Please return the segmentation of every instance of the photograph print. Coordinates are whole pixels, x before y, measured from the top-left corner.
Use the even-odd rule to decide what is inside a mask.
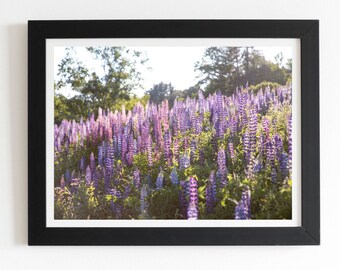
[[[54,207],[54,220],[292,220],[292,71],[292,47],[228,46],[224,46],[143,46],[68,46],[54,47]]]

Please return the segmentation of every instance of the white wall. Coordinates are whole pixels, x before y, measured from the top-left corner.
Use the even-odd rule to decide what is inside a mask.
[[[170,0],[166,1],[156,0],[96,0],[60,0],[56,1],[46,0],[1,0],[0,7],[0,195],[0,269],[86,269],[154,269],[159,268],[166,269],[321,269],[340,269],[339,255],[340,227],[340,176],[340,146],[339,142],[340,136],[340,91],[339,87],[340,69],[339,45],[340,41],[340,2],[336,0],[289,0],[281,1],[259,0],[255,1],[247,0],[228,1],[224,0]],[[165,18],[248,19],[252,18],[283,19],[300,19],[305,18],[320,19],[321,95],[321,210],[321,246],[317,247],[91,247],[27,247],[27,82],[27,19],[136,19]]]

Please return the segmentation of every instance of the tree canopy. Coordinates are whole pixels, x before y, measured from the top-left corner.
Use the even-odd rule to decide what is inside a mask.
[[[133,89],[141,87],[140,83],[142,79],[141,75],[137,68],[137,64],[144,64],[148,59],[140,52],[127,49],[123,47],[87,47],[86,50],[92,57],[100,62],[102,69],[101,71],[91,71],[88,66],[78,59],[73,48],[68,48],[65,58],[61,62],[58,67],[58,74],[59,78],[55,85],[55,120],[58,122],[68,116],[68,112],[71,113],[73,118],[85,117],[87,113],[95,111],[100,107],[107,109],[114,109],[117,104],[124,100],[129,101],[132,96],[131,94]],[[73,97],[69,98],[64,97],[58,90],[67,87],[71,89],[76,93]],[[63,110],[57,111],[58,108]]]
[[[195,66],[196,70],[200,73],[200,79],[199,84],[205,87],[205,92],[208,93],[219,91],[227,95],[231,95],[237,87],[243,86],[247,84],[252,85],[258,84],[265,81],[275,82],[281,84],[285,84],[291,73],[291,66],[284,67],[282,63],[283,59],[282,53],[276,57],[276,63],[266,60],[264,56],[257,50],[252,47],[210,47],[205,50],[204,56],[201,61],[197,62]]]
[[[153,85],[153,87],[147,91],[146,90],[146,94],[150,96],[150,102],[158,104],[162,102],[163,100],[168,98],[173,92],[174,91],[174,87],[170,84],[172,83],[167,84],[167,83],[160,82],[160,83]]]

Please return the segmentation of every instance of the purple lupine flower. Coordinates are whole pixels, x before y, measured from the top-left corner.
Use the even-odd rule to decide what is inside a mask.
[[[207,213],[211,213],[213,210],[216,204],[217,186],[216,187],[215,173],[213,170],[210,174],[207,184],[206,193],[206,209]]]
[[[159,190],[163,188],[163,180],[164,176],[162,168],[160,168],[160,171],[156,180],[156,189]]]
[[[98,116],[93,126],[93,130],[90,132],[94,133],[92,135],[91,141],[92,139],[92,145],[95,146],[97,142],[98,143],[101,142],[106,141],[105,136],[105,123],[106,119],[105,114],[104,112],[103,117],[99,116]]]
[[[228,126],[230,130],[230,134],[232,138],[233,137],[236,135],[237,129],[237,118],[235,116],[231,116],[229,120]]]
[[[102,144],[102,158],[104,163],[104,160],[107,156],[108,149],[108,145],[107,145],[106,141],[103,141]]]
[[[262,124],[263,130],[266,136],[268,137],[269,135],[270,129],[269,131],[270,120],[268,118],[264,117],[262,120]]]
[[[220,173],[218,169],[216,172],[216,177],[219,181],[220,177]]]
[[[173,162],[182,170],[188,168],[190,164],[203,166],[212,162],[210,151],[205,151],[205,147],[198,147],[201,132],[212,132],[211,137],[213,147],[215,152],[219,152],[220,144],[230,140],[225,150],[226,172],[226,181],[228,176],[227,167],[229,159],[236,160],[237,155],[236,151],[243,151],[245,156],[245,172],[247,176],[254,175],[260,172],[268,171],[274,183],[278,180],[288,179],[291,171],[292,146],[291,129],[291,114],[287,119],[286,126],[279,126],[277,117],[266,116],[270,106],[280,110],[283,103],[291,104],[291,87],[280,87],[276,89],[267,88],[256,93],[237,89],[235,93],[229,97],[224,96],[220,93],[212,94],[206,98],[200,92],[197,99],[188,97],[185,101],[175,100],[173,107],[169,110],[167,102],[163,102],[159,105],[149,104],[145,107],[138,103],[131,111],[117,111],[113,112],[98,110],[98,119],[92,112],[86,120],[81,119],[79,123],[65,120],[58,126],[54,126],[54,142],[56,163],[61,156],[58,153],[67,155],[76,151],[76,157],[86,146],[98,147],[98,158],[91,153],[89,159],[84,160],[84,166],[76,174],[77,183],[84,178],[88,178],[88,166],[90,167],[93,184],[103,180],[109,175],[106,163],[108,157],[112,162],[112,175],[109,181],[109,187],[124,188],[126,184],[124,178],[131,168],[123,171],[123,166],[133,164],[133,156],[139,153],[147,154],[149,170],[160,161],[160,157],[164,155],[167,169],[171,168]],[[185,218],[188,214],[188,201],[183,200],[184,204],[181,208],[181,216]],[[74,188],[71,175],[68,169],[69,177],[65,172],[64,180],[68,186]],[[223,174],[218,167],[215,182],[223,180]],[[170,173],[170,180],[177,182],[179,177],[176,172],[173,179]],[[114,157],[110,153],[111,141],[113,141]],[[191,136],[186,136],[188,131],[195,136],[196,143]],[[207,205],[210,199],[208,194],[209,184],[207,182]],[[217,153],[216,166],[220,158]],[[279,137],[288,133],[287,138]],[[188,196],[190,186],[186,186]],[[225,134],[229,137],[222,140],[218,138],[224,138]],[[260,114],[262,123],[258,124]],[[235,166],[235,170],[239,170],[240,166]],[[241,134],[245,134],[243,138],[239,138]],[[257,126],[263,126],[260,131]],[[238,144],[230,146],[231,142]],[[185,157],[189,158],[188,164]],[[238,146],[241,140],[241,148]],[[71,166],[70,162],[65,166]],[[155,184],[150,180],[151,185]]]
[[[241,199],[238,204],[235,208],[235,219],[240,220],[251,219],[251,193],[249,188],[247,186],[243,192],[242,191]]]
[[[216,103],[217,101],[216,114],[214,110],[215,118],[214,116],[216,125],[215,127],[217,134],[218,138],[222,139],[224,135],[225,120],[224,117],[223,101],[223,97],[220,91],[218,91],[216,95]]]
[[[134,142],[133,133],[131,132],[128,136],[128,148],[127,146],[128,152],[129,152],[133,153],[134,151]]]
[[[258,158],[254,161],[253,168],[253,174],[257,174],[258,173],[262,170],[262,165],[261,160],[262,159]]]
[[[171,145],[171,141],[170,132],[168,129],[166,132],[165,130],[164,137],[164,157],[166,162],[170,165],[171,165],[171,151],[170,149]]]
[[[235,160],[235,154],[234,145],[231,141],[229,144],[228,142],[228,148],[230,156],[232,160]]]
[[[216,130],[216,125],[219,119],[218,108],[214,105],[211,109],[212,116],[211,121],[215,128]]]
[[[283,178],[286,178],[284,177],[288,176],[289,172],[289,158],[287,153],[285,152],[284,151],[281,155],[280,160],[280,170]]]
[[[109,142],[112,138],[112,127],[111,127],[109,119],[107,118],[104,126],[105,134],[105,140]],[[99,136],[102,137],[102,136],[103,135]]]
[[[142,133],[141,139],[141,143],[143,147],[142,148],[143,150],[147,150],[147,147],[150,135],[150,125],[148,121],[149,120],[146,120],[143,125],[142,128],[141,134]]]
[[[86,185],[88,186],[92,185],[91,184],[92,175],[90,166],[88,165],[86,168],[86,175],[85,173]]]
[[[282,153],[283,149],[283,143],[281,138],[280,135],[276,134],[273,137],[274,144],[275,150],[275,154],[277,159],[279,159]]]
[[[198,218],[198,210],[196,204],[192,201],[190,201],[189,204],[187,211],[187,219],[190,220],[197,220]]]
[[[244,152],[245,160],[246,164],[249,164],[251,155],[251,151],[250,138],[249,133],[246,131],[243,137],[243,142]]]
[[[156,147],[160,146],[162,145],[161,132],[162,134],[161,130],[161,126],[160,119],[159,120],[158,116],[154,115],[154,126],[153,131],[154,129],[154,135],[156,142]]]
[[[81,172],[85,171],[86,165],[86,160],[84,156],[82,156],[80,160],[80,164],[79,162],[80,166],[79,164],[80,171],[83,171]]]
[[[122,136],[120,132],[117,137],[117,145],[118,157],[121,157],[122,147]]]
[[[102,146],[98,146],[98,164],[101,166],[103,166],[103,151]]]
[[[198,205],[198,201],[197,186],[197,179],[194,177],[190,177],[189,180],[188,185],[189,201],[193,201],[196,205]]]
[[[70,185],[71,181],[72,177],[71,179],[71,173],[69,169],[66,169],[65,175],[65,179],[67,184]]]
[[[179,165],[179,169],[182,170],[186,169],[190,167],[190,159],[188,155],[189,154],[184,154],[180,156]]]
[[[124,185],[124,190],[123,199],[124,199],[130,196],[131,192],[131,186],[129,185]]]
[[[253,155],[255,152],[256,146],[256,142],[257,124],[257,115],[255,110],[253,108],[250,113],[250,118],[248,124],[249,135],[250,151],[250,155]]]
[[[190,219],[197,219],[198,217],[198,202],[197,185],[197,181],[194,177],[190,177],[188,185],[189,193],[189,205],[187,211],[187,218]]]
[[[58,137],[55,141],[55,151],[57,152],[61,152],[62,151],[61,144],[61,139]]]
[[[220,184],[223,188],[224,187],[226,186],[228,181],[227,178],[228,171],[227,170],[226,161],[225,150],[222,148],[220,148],[217,155],[217,161],[218,169],[220,180]]]
[[[96,168],[96,164],[95,159],[93,151],[90,155],[90,164],[91,174],[93,174]]]
[[[133,153],[134,155],[138,154],[139,150],[138,142],[135,138],[133,141]]]
[[[121,159],[123,164],[125,163],[126,159],[127,149],[128,151],[127,146],[127,139],[126,128],[122,136],[122,141],[121,146],[122,144],[121,148],[122,146],[121,153]]]
[[[176,137],[178,134],[178,128],[179,124],[178,119],[174,114],[173,118],[174,116],[173,121],[173,128],[174,136]]]
[[[189,146],[189,139],[186,135],[186,137],[184,137],[182,141],[183,141],[183,149],[186,150],[187,150],[187,149]]]
[[[221,91],[218,91],[216,94],[217,109],[217,113],[219,117],[222,117],[223,115],[223,97],[221,93]]]
[[[113,138],[113,145],[115,158],[119,159],[118,158],[119,156],[118,147],[118,140],[116,135],[114,135]]]
[[[195,133],[198,135],[202,133],[203,129],[202,123],[203,119],[204,118],[200,115],[196,117],[195,120]]]
[[[111,141],[111,143],[107,145],[107,157],[111,159],[112,163],[113,164],[114,164],[114,160],[115,156],[113,143]]]
[[[179,147],[178,140],[176,137],[173,141],[173,156],[176,160],[178,157]]]
[[[140,172],[138,168],[136,168],[133,173],[133,178],[135,187],[138,189],[139,189],[140,185]]]
[[[219,139],[223,139],[224,135],[225,126],[225,122],[226,121],[222,120],[219,119],[216,125],[217,136]]]
[[[150,167],[152,167],[153,163],[152,158],[152,141],[150,135],[147,142],[147,149],[148,165]]]
[[[178,175],[177,172],[176,167],[173,167],[173,168],[170,174],[171,183],[174,185],[178,185],[179,181],[178,179]]]
[[[291,174],[292,166],[292,116],[290,115],[289,119],[288,117],[288,122],[287,126],[288,130],[288,154],[289,166],[289,170]]]
[[[179,123],[180,123],[180,129],[182,133],[185,133],[187,130],[189,126],[189,120],[186,113],[185,112],[181,112],[183,113],[179,116],[181,116]]]
[[[268,140],[266,146],[267,153],[265,154],[267,154],[267,158],[271,167],[275,166],[275,150],[274,145],[272,141],[273,140]]]
[[[241,99],[238,110],[239,123],[242,125],[241,128],[246,125],[247,121],[246,112],[246,105],[247,101],[246,98],[246,94],[241,94]]]
[[[132,165],[133,163],[133,156],[134,158],[133,151],[132,153],[131,151],[127,153],[126,156],[126,161],[127,165]]]
[[[199,151],[199,164],[202,166],[204,166],[205,162],[205,157],[204,152],[202,148],[200,148]]]
[[[262,135],[264,134],[260,135],[258,143],[259,143],[259,154],[264,155],[267,153],[267,139],[266,135]]]
[[[98,186],[100,176],[100,174],[98,170],[99,169],[95,169],[95,173],[94,171],[92,178],[93,178],[93,185],[96,189]]]
[[[105,158],[104,162],[105,164],[104,178],[105,182],[105,187],[107,190],[110,186],[111,178],[113,174],[112,162],[110,158]]]

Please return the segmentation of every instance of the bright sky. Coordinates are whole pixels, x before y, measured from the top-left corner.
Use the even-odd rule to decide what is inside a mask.
[[[196,84],[198,80],[197,77],[198,73],[194,71],[194,64],[202,59],[203,54],[206,47],[173,47],[131,47],[131,49],[144,52],[146,53],[149,60],[144,66],[140,66],[141,75],[143,79],[142,84],[144,89],[137,89],[133,92],[140,97],[143,96],[144,92],[149,89],[155,84],[162,82],[167,83],[172,83],[175,89],[182,90],[186,89]],[[284,58],[284,64],[288,58],[292,58],[292,47],[256,47],[254,48],[262,52],[266,59],[273,61],[275,56],[282,51]],[[85,47],[76,47],[77,57],[89,68],[99,74],[102,69],[98,60],[94,60],[90,54],[86,51]],[[65,55],[65,47],[54,47],[54,70],[55,78],[57,78],[58,65]],[[67,96],[72,96],[72,91],[69,89],[65,89],[61,92]],[[147,65],[151,70],[146,69]]]

